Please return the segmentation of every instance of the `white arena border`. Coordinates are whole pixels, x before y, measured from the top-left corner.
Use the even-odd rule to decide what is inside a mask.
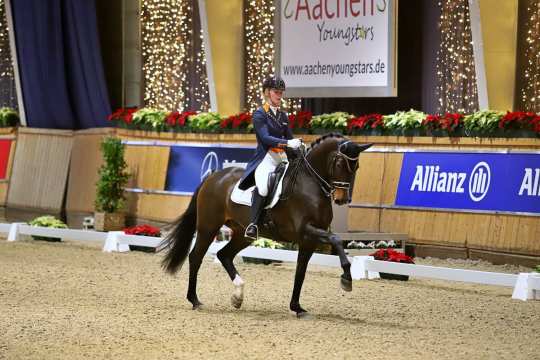
[[[354,280],[379,278],[379,272],[425,278],[489,285],[514,287],[512,298],[526,301],[530,299],[540,300],[540,273],[530,273],[510,274],[418,265],[375,260],[369,256],[356,256],[351,258],[351,273]],[[129,251],[129,245],[141,246],[157,248],[163,239],[162,238],[133,235],[127,235],[120,231],[115,231],[106,233],[86,230],[61,229],[31,226],[25,223],[17,223],[7,224],[0,224],[0,233],[8,233],[7,241],[16,241],[20,235],[28,235],[52,237],[80,241],[98,241],[104,243],[103,252],[124,252]],[[263,248],[250,246],[240,252],[239,256],[290,262],[297,262],[297,251]],[[310,260],[310,264],[336,267],[340,267],[339,257],[331,255],[314,254]],[[214,256],[226,243],[226,241],[212,243],[207,253]]]

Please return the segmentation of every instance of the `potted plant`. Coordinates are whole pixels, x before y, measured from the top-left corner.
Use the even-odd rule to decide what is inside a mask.
[[[127,165],[124,159],[124,154],[125,148],[120,139],[112,137],[106,137],[101,144],[101,149],[104,161],[98,172],[100,178],[96,184],[95,217],[95,230],[102,231],[120,230],[124,228],[125,218],[125,214],[121,211],[125,202],[123,191],[129,177],[127,170]]]
[[[270,239],[262,237],[258,237],[260,238],[252,243],[252,246],[264,248],[277,249],[283,249],[284,247],[283,245]],[[278,263],[282,262],[278,260],[262,259],[246,257],[242,257],[243,261],[247,263],[263,264],[267,265],[273,263]]]
[[[191,129],[195,132],[200,133],[215,133],[219,132],[222,119],[218,113],[212,112],[203,112],[189,117],[189,125]]]
[[[483,111],[478,111],[473,114],[467,115],[465,116],[463,121],[466,134],[469,136],[489,136],[493,137],[495,136],[499,136],[505,131],[502,129],[499,131],[499,123],[501,119],[504,115],[504,113],[500,111],[488,110],[481,110]]]
[[[383,135],[385,128],[384,129],[383,116],[380,114],[374,113],[353,118],[349,120],[347,128],[349,133],[353,135]]]
[[[308,134],[310,130],[310,124],[313,116],[311,112],[307,111],[299,111],[296,113],[288,115],[289,125],[293,133],[298,134]]]
[[[19,116],[16,110],[6,107],[2,107],[4,108],[0,108],[0,127],[11,127],[16,126],[19,122]]]
[[[223,133],[244,133],[249,132],[252,127],[252,115],[246,112],[230,116],[221,120],[220,124],[220,128]]]
[[[67,225],[60,220],[55,218],[55,217],[50,215],[41,216],[33,219],[28,224],[32,226],[44,227],[64,229],[68,229]],[[61,238],[41,236],[32,235],[32,238],[36,240],[54,241],[57,242],[61,241]]]
[[[385,261],[414,264],[414,262],[412,258],[400,252],[391,249],[385,248],[387,249],[380,249],[369,256],[374,256],[374,260]],[[406,281],[409,279],[408,275],[393,274],[380,272],[379,274],[381,278],[386,279]]]
[[[399,111],[392,115],[387,115],[383,117],[384,125],[387,128],[394,131],[395,135],[410,136],[419,136],[423,134],[424,130],[422,127],[423,120],[426,119],[426,114],[422,112],[411,109],[407,112]]]
[[[162,131],[166,129],[166,120],[167,112],[163,110],[151,108],[143,108],[136,111],[133,115],[133,123],[139,128],[143,130],[158,131]]]
[[[176,111],[168,114],[165,119],[165,122],[169,129],[175,132],[186,132],[190,130],[189,126],[187,125],[189,117],[196,114],[196,112],[192,111],[176,112]]]
[[[354,116],[345,112],[335,112],[333,113],[325,114],[314,116],[312,118],[310,124],[313,134],[324,134],[333,131],[339,131],[344,132],[347,130],[347,126],[350,119]]]

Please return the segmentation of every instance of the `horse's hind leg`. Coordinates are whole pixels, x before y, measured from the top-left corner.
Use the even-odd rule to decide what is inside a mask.
[[[194,310],[199,308],[202,304],[198,298],[196,289],[197,287],[197,279],[198,273],[202,260],[219,229],[211,231],[205,230],[198,230],[195,244],[189,256],[189,283],[188,287],[187,298],[192,304]]]
[[[236,308],[240,308],[242,304],[244,295],[243,292],[244,282],[240,276],[233,262],[234,257],[243,249],[249,246],[250,242],[243,235],[241,229],[233,229],[233,234],[231,240],[223,248],[218,251],[217,256],[227,272],[235,287],[231,300],[232,305]]]

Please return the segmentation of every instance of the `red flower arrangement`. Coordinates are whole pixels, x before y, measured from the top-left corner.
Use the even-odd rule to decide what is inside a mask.
[[[374,257],[375,260],[414,264],[413,258],[404,254],[404,253],[399,252],[392,249],[379,249],[374,254],[369,255]],[[381,278],[385,279],[398,280],[404,281],[408,280],[408,275],[395,274],[387,273],[380,272],[379,274]]]
[[[252,120],[252,115],[247,112],[246,112],[230,116],[221,121],[220,126],[221,129],[245,129],[251,124]]]
[[[533,130],[536,132],[540,132],[540,116],[539,116],[532,112],[525,112],[521,111],[511,112],[508,111],[500,120],[498,126],[501,129],[522,129]]]
[[[436,130],[444,130],[450,133],[455,132],[459,128],[463,126],[463,121],[464,115],[459,113],[447,113],[443,115],[428,115],[424,121],[422,122],[422,126],[431,131]]]
[[[372,130],[377,129],[382,130],[384,129],[383,116],[380,114],[374,113],[353,118],[348,121],[348,129],[350,132],[356,130]]]
[[[312,118],[312,113],[308,111],[300,111],[295,114],[289,114],[288,118],[289,122],[289,128],[294,129],[307,129],[310,127],[310,123]]]
[[[186,124],[189,116],[193,115],[197,115],[195,111],[185,111],[180,113],[176,111],[174,112],[169,113],[165,119],[166,124],[170,127],[172,128],[179,127],[184,127]]]
[[[108,120],[112,122],[116,122],[122,125],[124,124],[127,125],[131,124],[131,123],[133,119],[133,114],[139,110],[139,109],[135,107],[133,108],[120,108],[118,109],[108,116]]]
[[[404,254],[404,253],[399,252],[392,249],[380,249],[369,256],[373,256],[375,260],[388,261],[392,262],[409,263],[414,264],[413,258]]]
[[[161,232],[159,228],[151,226],[152,225],[143,224],[142,225],[138,225],[133,227],[126,228],[123,230],[125,234],[130,235],[137,235],[155,237],[159,237],[161,236]]]

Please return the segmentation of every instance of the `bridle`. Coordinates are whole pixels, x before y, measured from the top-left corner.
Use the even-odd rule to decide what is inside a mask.
[[[301,157],[308,170],[313,174],[319,185],[326,197],[331,197],[337,189],[343,189],[349,191],[351,186],[350,182],[335,181],[327,182],[310,164],[305,155],[305,151],[302,151]],[[339,146],[336,153],[330,162],[330,176],[331,180],[333,177],[335,165],[338,159],[343,159],[347,165],[347,171],[352,175],[358,168],[358,162],[359,156],[355,157],[350,157],[341,151],[343,146],[351,142],[352,141],[346,141],[338,145]],[[354,165],[350,165],[352,161]]]
[[[333,178],[334,173],[335,165],[338,159],[343,159],[347,166],[347,170],[350,174],[354,174],[354,173],[358,168],[358,162],[359,156],[354,158],[347,155],[341,151],[341,147],[351,142],[350,140],[342,143],[338,145],[338,149],[331,162],[330,163],[330,167],[329,171],[330,175],[330,178]],[[351,182],[331,181],[334,189],[343,189],[348,191],[351,186]],[[350,166],[352,161],[354,165]]]

